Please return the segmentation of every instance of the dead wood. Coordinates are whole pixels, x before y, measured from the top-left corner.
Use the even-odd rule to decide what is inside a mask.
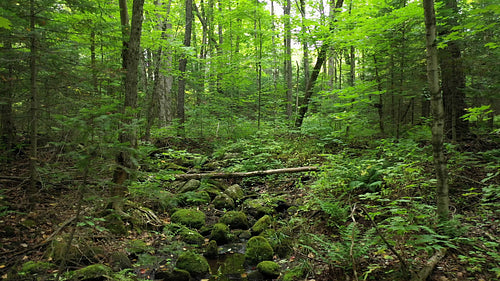
[[[181,174],[175,175],[175,179],[178,180],[200,179],[205,178],[236,178],[258,176],[263,176],[275,174],[294,173],[313,171],[317,171],[319,167],[313,166],[308,166],[304,167],[287,168],[279,169],[274,169],[258,171],[244,172],[236,172],[232,173],[218,172],[205,173],[187,174]]]
[[[411,281],[425,281],[427,278],[431,273],[433,269],[440,260],[445,256],[446,252],[446,248],[442,248],[436,252],[427,262],[425,266],[414,276],[412,277]]]

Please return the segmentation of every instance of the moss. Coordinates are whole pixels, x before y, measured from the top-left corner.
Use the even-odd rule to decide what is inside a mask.
[[[69,273],[69,280],[86,280],[90,279],[109,280],[113,280],[109,278],[112,276],[113,272],[111,268],[105,265],[101,264],[93,264],[95,265],[90,265],[88,266]]]
[[[129,258],[126,253],[120,252],[113,252],[111,255],[110,259],[110,263],[114,271],[118,271],[129,268],[132,268],[132,264]]]
[[[180,193],[184,193],[189,191],[193,191],[199,188],[201,184],[200,180],[192,179],[187,182],[181,187],[179,188],[178,192]]]
[[[267,202],[261,199],[249,199],[244,201],[243,205],[243,209],[249,214],[255,217],[261,217],[267,214],[273,214],[275,210],[267,205],[266,206]]]
[[[29,261],[25,263],[24,263],[19,274],[22,275],[40,274],[45,273],[49,270],[51,269],[55,269],[56,265],[51,263],[38,261],[38,262],[33,261]]]
[[[248,229],[249,225],[248,221],[247,216],[246,214],[240,211],[229,211],[220,218],[219,222],[227,225],[232,229]]]
[[[172,214],[171,219],[172,222],[182,224],[186,226],[191,227],[198,229],[202,227],[205,223],[205,215],[203,212],[193,209],[181,209]]]
[[[294,267],[285,273],[283,277],[283,281],[292,281],[299,280],[304,277],[306,277],[303,275],[305,275],[302,268],[300,267]]]
[[[234,209],[235,207],[235,203],[233,199],[229,196],[226,194],[222,193],[218,195],[217,195],[212,202],[217,209]]]
[[[236,201],[242,200],[244,196],[245,195],[243,189],[237,184],[235,184],[230,186],[226,189],[225,194],[226,194]]]
[[[204,237],[196,231],[183,226],[179,232],[180,239],[184,242],[188,244],[202,245],[204,242]]]
[[[257,234],[259,234],[263,232],[264,230],[269,229],[272,223],[271,218],[269,215],[265,215],[259,219],[252,227],[251,229],[252,233]]]
[[[265,276],[271,278],[277,278],[280,274],[280,266],[278,263],[271,261],[261,261],[257,266],[257,270],[263,274]]]
[[[141,240],[131,240],[127,242],[127,245],[126,250],[131,253],[136,254],[147,252],[153,250],[153,247],[149,245],[145,242]]]
[[[181,254],[178,259],[176,265],[177,268],[185,270],[189,272],[191,276],[196,277],[203,277],[209,273],[209,265],[206,259],[201,255],[196,254],[190,251],[188,251]]]
[[[114,214],[109,214],[104,218],[105,220],[104,224],[106,229],[110,231],[113,234],[122,236],[128,234],[128,230],[125,225],[121,218],[118,215]]]
[[[208,204],[209,203],[211,199],[209,194],[205,191],[190,191],[179,195],[179,200],[181,201],[184,206],[195,206],[199,205]]]
[[[267,239],[261,236],[254,236],[248,240],[246,248],[245,257],[246,261],[250,264],[255,265],[262,261],[268,260],[272,260],[274,252],[272,248]]]
[[[222,244],[227,243],[229,239],[230,230],[228,226],[226,224],[220,223],[216,223],[213,227],[210,235],[211,239],[215,240],[217,243]]]
[[[204,255],[209,258],[216,258],[218,255],[218,246],[216,241],[214,240],[210,240],[205,250],[205,254]]]

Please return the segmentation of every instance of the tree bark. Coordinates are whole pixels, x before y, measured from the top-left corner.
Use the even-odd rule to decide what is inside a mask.
[[[175,179],[178,180],[200,179],[205,178],[237,178],[257,176],[263,176],[276,174],[293,173],[307,172],[312,171],[317,171],[319,167],[313,166],[308,166],[304,167],[287,168],[279,169],[275,169],[259,171],[243,172],[228,173],[220,172],[207,173],[187,174],[183,174],[175,175]]]
[[[307,114],[309,104],[312,96],[315,84],[321,70],[321,68],[326,59],[327,51],[329,50],[330,46],[326,40],[325,40],[322,45],[318,54],[317,60],[311,74],[310,78],[307,83],[305,91],[305,95],[299,107],[299,113],[295,123],[295,127],[299,128],[302,126],[303,120],[305,117],[306,112]],[[340,9],[343,4],[343,0],[337,0],[335,5],[335,9]]]
[[[38,79],[37,56],[38,50],[37,46],[36,29],[35,23],[36,19],[35,0],[30,0],[30,29],[31,33],[30,40],[30,92],[31,96],[30,109],[30,181],[30,194],[36,193],[37,189],[36,185],[38,181],[37,179],[38,153],[37,154],[38,146],[38,103],[39,105],[38,94],[37,79]]]
[[[293,100],[293,88],[292,79],[292,65],[291,36],[291,20],[290,16],[291,6],[291,0],[286,0],[284,8],[284,30],[285,34],[284,43],[285,50],[284,65],[285,88],[286,90],[286,110],[287,118],[291,121],[293,110],[292,111]]]
[[[185,95],[186,75],[187,59],[187,55],[188,54],[184,53],[179,61],[179,70],[180,74],[178,84],[177,109],[177,117],[179,120],[179,135],[184,135],[185,111]],[[193,8],[193,4],[192,0],[185,0],[185,29],[183,45],[186,47],[190,47],[191,43],[192,24],[192,20],[193,14],[192,15]]]
[[[137,106],[138,67],[140,58],[140,41],[142,26],[144,0],[133,0],[132,21],[130,31],[130,35],[128,41],[125,36],[123,45],[128,48],[124,50],[123,63],[126,72],[124,83],[125,96],[124,101],[123,112],[127,118],[123,121],[126,124],[119,136],[119,142],[123,144],[127,143],[132,148],[137,148],[137,138],[135,130],[131,126],[131,119],[135,119],[135,110]],[[130,151],[124,149],[118,153],[116,160],[117,166],[113,175],[113,182],[114,184],[112,192],[114,208],[120,212],[122,209],[122,199],[125,197],[127,189],[124,184],[125,180],[129,178],[130,171],[136,168]],[[126,18],[121,18],[121,21],[123,30],[128,30],[128,14],[125,0],[120,0],[120,15]]]
[[[449,189],[447,180],[448,176],[447,172],[446,161],[443,150],[444,128],[444,118],[443,99],[439,84],[438,61],[438,57],[436,41],[436,20],[433,0],[424,0],[423,2],[425,19],[426,33],[427,67],[427,75],[431,98],[431,109],[433,118],[432,129],[432,138],[433,156],[437,181],[437,193],[436,197],[437,203],[437,216],[442,221],[448,220],[449,212],[449,198],[448,193]]]
[[[441,72],[443,99],[445,116],[445,133],[447,138],[455,141],[464,139],[469,133],[469,126],[468,121],[460,117],[466,114],[466,101],[465,88],[466,84],[465,79],[464,69],[461,56],[461,49],[458,40],[452,40],[447,43],[447,46],[440,50],[438,55]],[[458,25],[456,17],[460,15],[456,0],[446,0],[442,13],[446,15],[445,26],[444,24],[439,32],[439,36],[445,36],[452,32],[452,29]]]

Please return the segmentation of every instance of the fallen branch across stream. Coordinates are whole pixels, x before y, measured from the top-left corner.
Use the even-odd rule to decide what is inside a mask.
[[[188,174],[181,174],[175,175],[175,179],[178,180],[200,179],[205,178],[236,178],[258,176],[263,176],[275,174],[294,173],[314,171],[318,171],[318,167],[314,166],[308,166],[304,167],[287,168],[279,169],[274,169],[258,171],[244,172],[235,172],[231,173],[219,172],[204,173]]]

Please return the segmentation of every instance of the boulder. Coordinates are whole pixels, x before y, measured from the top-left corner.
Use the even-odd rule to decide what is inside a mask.
[[[271,260],[273,259],[274,251],[267,239],[261,236],[254,236],[248,240],[245,253],[245,258],[247,262],[252,265],[256,265],[262,261]]]
[[[259,219],[251,228],[252,233],[256,235],[258,235],[267,229],[269,229],[270,228],[272,224],[271,218],[269,215],[265,215]]]
[[[191,179],[179,188],[178,192],[180,193],[184,193],[190,191],[194,191],[198,189],[200,187],[201,183],[200,181],[195,179]]]
[[[273,261],[261,261],[257,266],[257,270],[262,273],[265,277],[273,279],[277,278],[280,274],[281,269],[279,264]]]
[[[171,222],[173,223],[177,223],[190,227],[198,229],[202,227],[205,223],[206,218],[204,213],[198,210],[194,209],[180,209],[173,213],[171,217]]]
[[[224,193],[220,193],[220,194],[216,196],[212,202],[213,203],[215,208],[220,209],[230,209],[230,210],[235,208],[235,203],[233,199],[228,195]]]
[[[200,278],[206,276],[209,272],[209,265],[206,259],[202,255],[196,254],[191,251],[187,251],[182,253],[178,258],[176,265],[177,268],[185,270],[189,272],[192,277],[196,278]]]
[[[219,244],[223,244],[227,243],[229,239],[230,231],[229,227],[226,224],[222,223],[216,223],[215,225],[214,223],[210,236],[212,240],[214,240]]]
[[[219,222],[227,225],[232,229],[248,229],[249,225],[247,216],[244,212],[238,211],[229,211],[223,215],[220,219]]]
[[[243,199],[245,195],[244,190],[237,184],[235,184],[230,186],[225,190],[225,194],[226,194],[234,200],[237,201],[239,201]]]

